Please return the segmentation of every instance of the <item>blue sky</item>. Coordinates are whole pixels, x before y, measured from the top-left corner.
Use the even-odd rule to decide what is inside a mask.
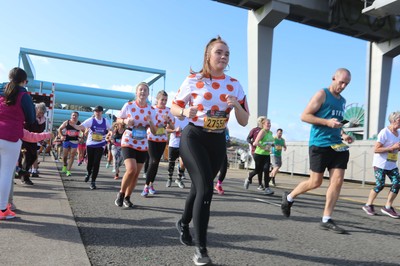
[[[154,95],[165,86],[171,100],[191,68],[198,71],[201,67],[203,51],[206,43],[218,34],[227,41],[231,51],[230,68],[227,74],[238,79],[247,93],[247,10],[238,8],[208,0],[173,0],[135,1],[127,0],[111,1],[107,0],[87,1],[76,0],[62,1],[52,1],[46,0],[36,1],[21,0],[17,1],[1,1],[0,32],[2,39],[0,53],[0,81],[7,81],[8,70],[17,65],[20,47],[166,70],[166,82],[158,81],[152,87]],[[338,67],[347,67],[352,73],[352,81],[343,94],[348,104],[354,103],[360,106],[365,103],[367,42],[365,41],[283,20],[274,30],[273,52],[268,115],[272,122],[272,131],[280,127],[284,129],[284,137],[290,141],[304,141],[308,139],[310,126],[300,121],[300,115],[309,100],[316,91],[330,84],[332,74]],[[33,58],[37,79],[42,80],[120,90],[130,90],[147,75],[125,71],[41,58]],[[400,59],[398,55],[394,61],[388,107],[388,112],[400,109],[397,102],[400,98]],[[256,125],[248,125],[244,131],[232,118],[229,125],[232,136],[244,139],[249,130]]]

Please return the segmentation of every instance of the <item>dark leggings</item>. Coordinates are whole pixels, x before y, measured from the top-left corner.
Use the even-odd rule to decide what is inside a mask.
[[[22,157],[22,152],[20,155],[19,162],[19,166],[24,170],[28,171],[34,163],[38,157],[37,152],[38,152],[38,148],[37,143],[33,143],[23,142],[22,143],[21,149],[25,149],[26,151]]]
[[[226,176],[228,165],[228,159],[227,155],[226,155],[222,165],[219,171],[219,175],[218,180],[221,184],[223,182]]]
[[[264,172],[264,179],[265,187],[269,187],[270,177],[269,178],[270,162],[270,155],[264,155],[254,154],[255,168],[253,171],[249,173],[249,180],[251,181],[253,177],[257,174],[258,175],[259,185],[262,185],[262,176]]]
[[[182,135],[180,145],[180,153],[186,168],[190,176],[192,183],[190,191],[187,197],[184,210],[182,216],[182,224],[189,224],[193,218],[195,237],[195,242],[198,247],[206,247],[207,241],[207,231],[210,213],[210,207],[213,194],[213,181],[215,177],[220,169],[226,154],[226,142],[224,133],[207,133],[200,127],[196,127],[190,123],[184,129]]]
[[[95,147],[97,148],[91,147],[87,147],[87,160],[88,158],[87,165],[87,174],[91,176],[92,182],[95,182],[98,174],[101,160],[102,157],[104,152],[104,147]]]
[[[146,185],[148,185],[151,183],[153,183],[157,174],[158,168],[160,162],[161,156],[162,156],[166,146],[166,142],[160,142],[148,141],[149,167],[147,170],[146,175]]]
[[[179,148],[171,147],[169,147],[169,153],[168,151],[169,156],[168,161],[169,161],[168,170],[168,174],[170,179],[172,178],[175,166],[175,162],[179,157],[180,155]]]

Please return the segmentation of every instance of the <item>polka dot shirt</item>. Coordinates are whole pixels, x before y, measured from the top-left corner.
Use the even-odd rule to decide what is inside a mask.
[[[147,132],[147,136],[148,140],[155,142],[166,142],[168,141],[168,137],[167,133],[165,129],[168,123],[167,124],[167,120],[164,119],[165,116],[169,117],[170,121],[173,121],[170,123],[174,124],[174,116],[171,114],[169,106],[162,109],[155,106],[153,106],[154,111],[155,109],[156,115],[156,122],[155,124],[158,130],[158,134],[155,135],[151,133],[150,129],[148,128]]]
[[[189,118],[189,121],[195,125],[204,127],[204,121],[207,111],[225,111],[226,115],[225,127],[228,122],[231,109],[226,102],[226,96],[229,95],[237,97],[239,103],[243,106],[243,105],[247,106],[245,94],[241,85],[236,79],[226,75],[219,77],[213,77],[211,81],[209,78],[202,78],[200,74],[191,74],[185,79],[173,101],[173,103],[183,108],[188,104],[191,106],[197,106],[198,110],[197,114],[194,118]]]
[[[154,124],[156,124],[156,114],[154,108],[146,104],[145,106],[140,106],[136,101],[132,101],[125,104],[124,105],[121,110],[117,117],[122,119],[131,118],[135,121],[134,122],[133,129],[142,127],[147,128],[149,127],[149,123],[145,116],[150,115],[151,118]],[[128,147],[136,150],[143,151],[148,151],[148,143],[147,136],[141,139],[137,139],[133,138],[131,130],[125,130],[121,140],[121,147]]]

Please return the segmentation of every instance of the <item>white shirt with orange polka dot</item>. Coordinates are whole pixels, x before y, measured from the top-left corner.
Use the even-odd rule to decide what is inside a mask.
[[[136,101],[132,101],[125,104],[124,105],[121,110],[117,117],[122,119],[131,118],[134,120],[133,128],[138,127],[142,127],[149,128],[149,123],[145,117],[145,116],[149,114],[154,124],[156,124],[156,114],[154,108],[146,104],[145,106],[139,106]],[[132,130],[125,130],[121,140],[121,147],[128,147],[140,151],[148,151],[148,141],[146,137],[142,139],[138,140],[132,138]]]
[[[167,133],[165,129],[168,123],[167,124],[167,120],[164,119],[164,116],[168,116],[172,124],[174,124],[174,117],[170,111],[169,107],[162,108],[164,109],[159,108],[155,105],[153,107],[156,113],[156,122],[155,124],[157,128],[164,128],[164,134],[160,135],[153,135],[148,127],[147,134],[148,141],[149,140],[155,142],[166,142],[168,141],[168,137]]]
[[[229,76],[225,75],[221,77],[213,77],[211,81],[210,78],[201,78],[201,74],[191,74],[185,79],[173,101],[173,103],[183,108],[188,104],[191,106],[197,106],[198,108],[197,116],[193,118],[189,118],[189,121],[195,125],[203,127],[206,114],[210,110],[225,111],[227,115],[225,126],[228,122],[231,109],[226,102],[226,96],[228,95],[235,96],[240,104],[247,106],[245,94],[241,85],[237,80]]]

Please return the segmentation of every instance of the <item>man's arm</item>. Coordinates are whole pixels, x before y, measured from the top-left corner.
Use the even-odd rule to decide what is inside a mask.
[[[301,116],[301,120],[310,124],[330,127],[331,128],[338,128],[342,127],[342,124],[334,118],[330,119],[326,119],[315,116],[315,114],[321,107],[325,100],[326,96],[324,90],[320,90],[314,95],[304,110]]]

